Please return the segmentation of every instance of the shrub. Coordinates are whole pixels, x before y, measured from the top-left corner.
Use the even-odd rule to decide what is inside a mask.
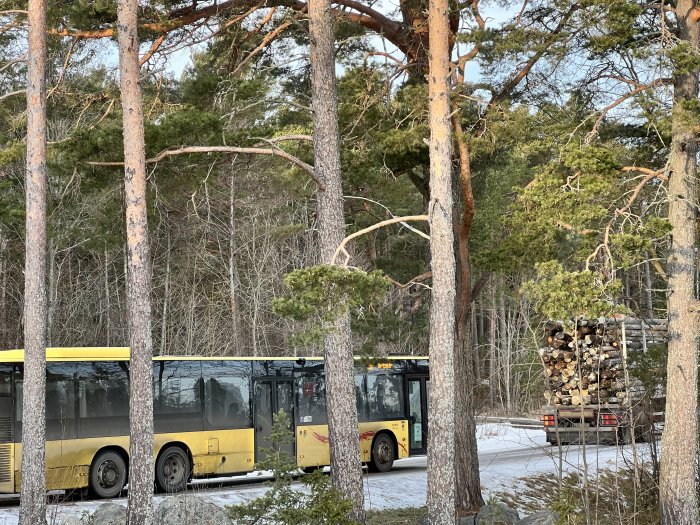
[[[294,441],[294,435],[290,428],[289,417],[281,410],[274,418],[271,436],[272,447],[264,450],[267,458],[256,466],[260,469],[273,471],[274,478],[269,489],[264,495],[248,503],[228,507],[229,514],[235,524],[246,525],[358,525],[349,516],[352,509],[352,503],[333,487],[329,478],[319,470],[301,477],[302,486],[298,488],[293,485],[294,479],[299,476],[300,472],[295,462],[283,448]]]

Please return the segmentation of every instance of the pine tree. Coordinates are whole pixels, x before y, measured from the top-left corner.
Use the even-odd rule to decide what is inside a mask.
[[[153,414],[151,308],[150,295],[151,285],[150,252],[147,216],[144,126],[141,90],[139,84],[140,69],[138,51],[137,20],[138,0],[120,0],[118,7],[118,34],[121,90],[123,121],[127,250],[127,284],[129,341],[131,349],[130,374],[130,447],[128,520],[130,525],[151,525],[153,512],[152,500],[154,479],[153,450]]]
[[[669,162],[669,220],[673,229],[667,268],[668,276],[668,349],[665,427],[663,435],[659,485],[662,520],[663,525],[690,525],[700,522],[697,492],[698,458],[698,389],[699,303],[695,294],[697,258],[697,214],[698,194],[697,167],[697,108],[699,64],[697,55],[700,43],[700,27],[697,22],[700,9],[696,0],[679,0],[675,8],[679,42],[675,61],[671,154]]]
[[[333,31],[333,17],[329,0],[309,0],[309,23],[311,46],[311,85],[314,129],[313,136],[315,173],[324,186],[319,188],[317,194],[319,240],[322,264],[330,264],[337,248],[344,238],[345,225],[340,160],[340,141],[338,123],[338,101],[335,71],[335,55]],[[364,523],[364,500],[359,445],[358,422],[353,371],[354,362],[350,339],[350,313],[342,313],[334,322],[329,333],[324,339],[325,370],[330,447],[331,472],[334,486],[353,503],[353,519]]]
[[[430,313],[430,333],[429,354],[431,361],[431,383],[429,404],[428,481],[428,517],[431,525],[452,525],[455,521],[455,432],[454,406],[455,394],[454,348],[455,270],[454,241],[452,218],[452,140],[450,122],[449,72],[450,68],[449,39],[449,4],[447,0],[431,0],[429,12],[430,44],[429,52],[430,140],[430,199],[429,208],[432,285]]]
[[[22,471],[20,524],[25,525],[45,524],[46,514],[45,493],[46,489],[45,452],[45,404],[47,300],[45,283],[46,277],[46,242],[47,196],[46,83],[45,75],[47,50],[46,39],[46,0],[30,0],[28,8],[29,18],[29,34],[27,84],[26,230],[24,333],[25,358],[23,390],[22,423]]]

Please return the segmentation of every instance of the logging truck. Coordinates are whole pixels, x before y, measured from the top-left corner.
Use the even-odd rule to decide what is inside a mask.
[[[647,352],[651,346],[666,344],[666,320],[643,320],[627,317],[589,320],[581,319],[568,323],[550,321],[545,324],[545,345],[539,352],[546,378],[545,406],[541,417],[548,442],[554,445],[578,443],[622,444],[647,440],[659,430],[660,408],[664,404],[661,392],[648,393],[628,367],[628,356],[632,353]]]

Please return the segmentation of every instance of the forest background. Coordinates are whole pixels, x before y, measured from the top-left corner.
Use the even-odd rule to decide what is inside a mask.
[[[670,213],[698,206],[687,178],[696,176],[686,163],[668,206],[670,136],[690,158],[697,112],[698,59],[695,8],[624,1],[489,3],[472,0],[451,6],[452,110],[457,278],[456,336],[469,362],[457,364],[481,408],[521,411],[540,405],[540,371],[536,356],[541,319],[623,312],[652,318],[664,316],[666,280],[687,274],[686,259],[697,260],[697,249],[669,251]],[[168,1],[141,5],[142,64],[153,276],[153,337],[158,354],[247,355],[313,354],[322,334],[305,305],[285,297],[284,275],[319,261],[316,209],[311,151],[306,6],[303,2],[188,4]],[[411,0],[392,7],[344,0],[335,6],[345,212],[351,232],[388,219],[394,227],[369,230],[352,245],[352,267],[381,271],[392,285],[387,296],[377,301],[371,286],[353,305],[353,343],[357,354],[425,354],[431,274],[424,227],[399,222],[394,217],[423,215],[430,201],[429,187],[426,5]],[[109,1],[53,3],[49,15],[49,194],[48,344],[53,346],[114,345],[127,341],[126,270],[122,208],[119,90],[114,71],[107,68],[115,29],[115,4]],[[1,176],[0,345],[21,347],[23,216],[24,111],[22,82],[26,60],[22,2],[5,1],[0,42],[8,59],[0,66],[2,135]],[[168,73],[167,61],[193,46],[197,49],[191,66],[178,79]],[[287,285],[311,285],[318,275],[297,272]],[[511,13],[503,22],[488,17],[488,7]],[[684,264],[664,265],[667,256],[682,256]]]
[[[528,4],[501,23],[493,22],[489,9],[503,19],[506,12],[496,4],[471,5],[459,11],[454,56],[463,57],[478,45],[478,75],[472,79],[457,71],[453,97],[470,149],[475,210],[470,246],[475,297],[471,317],[479,405],[511,412],[536,408],[541,402],[541,371],[536,352],[540,339],[532,298],[520,293],[521,284],[534,276],[536,263],[556,260],[564,270],[603,269],[602,280],[616,277],[621,284],[616,296],[639,316],[663,317],[664,250],[667,233],[663,173],[650,177],[646,171],[664,168],[669,140],[670,93],[660,75],[670,64],[663,33],[651,37],[642,24],[658,22],[662,13],[633,2],[591,2],[585,5]],[[160,152],[187,147],[233,146],[288,153],[311,162],[307,36],[302,15],[282,6],[220,13],[166,33],[145,35],[143,80],[153,262],[154,345],[160,354],[242,355],[264,356],[315,353],[309,329],[275,312],[272,300],[287,293],[283,278],[289,271],[316,263],[314,186],[304,170],[274,155],[205,153],[156,157]],[[125,345],[126,340],[123,196],[120,163],[121,122],[115,71],[107,66],[116,52],[108,34],[116,6],[108,1],[52,6],[67,38],[50,37],[49,118],[49,341],[50,346]],[[395,46],[346,17],[337,26],[343,174],[348,234],[390,217],[424,213],[427,200],[427,86],[415,70],[420,59],[384,51]],[[401,224],[371,232],[353,243],[352,266],[380,270],[394,283],[385,301],[354,312],[353,340],[356,353],[426,355],[429,278],[426,240]],[[0,109],[2,152],[0,156],[0,347],[22,347],[21,312],[23,301],[23,136],[26,119],[22,91],[25,66],[21,16],[4,14]],[[179,78],[170,72],[169,61],[197,44],[199,49]],[[386,15],[409,21],[404,7],[380,6]],[[178,11],[172,2],[145,15],[158,18]],[[601,257],[600,242],[607,241],[611,257]]]

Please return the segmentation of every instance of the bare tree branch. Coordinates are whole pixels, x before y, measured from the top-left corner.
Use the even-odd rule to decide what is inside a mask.
[[[426,280],[430,279],[432,276],[432,272],[428,271],[417,276],[411,279],[405,283],[401,283],[398,281],[385,274],[386,278],[399,289],[404,289],[408,287]]]
[[[347,266],[350,259],[350,255],[345,248],[345,247],[349,241],[373,231],[389,225],[405,222],[411,222],[422,221],[426,222],[430,219],[428,215],[415,215],[411,216],[397,217],[380,222],[356,232],[346,237],[341,243],[336,250],[331,261],[332,266],[336,264],[336,260],[339,254],[343,253],[346,258],[342,266]]]
[[[18,95],[22,95],[26,93],[26,89],[20,89],[22,90],[18,90],[1,95],[0,96],[0,101],[10,97]]]
[[[154,41],[151,45],[149,49],[140,60],[139,63],[142,67],[148,61],[161,46],[165,40],[167,35],[168,34],[164,33]]]
[[[305,162],[279,148],[273,148],[269,149],[256,147],[209,146],[191,146],[168,150],[164,150],[154,157],[146,160],[147,165],[157,163],[169,157],[192,154],[224,153],[235,154],[245,154],[268,155],[277,156],[283,158],[309,174],[315,181],[321,190],[325,190],[325,184],[317,176],[313,167]],[[119,162],[87,161],[86,165],[101,167],[116,167],[123,166],[124,162]]]
[[[599,128],[602,124],[609,111],[610,111],[624,102],[629,99],[640,93],[653,88],[659,85],[664,85],[669,83],[671,79],[659,78],[648,84],[638,84],[636,88],[623,95],[602,109],[599,116],[586,137],[585,142],[590,143],[597,134]]]

